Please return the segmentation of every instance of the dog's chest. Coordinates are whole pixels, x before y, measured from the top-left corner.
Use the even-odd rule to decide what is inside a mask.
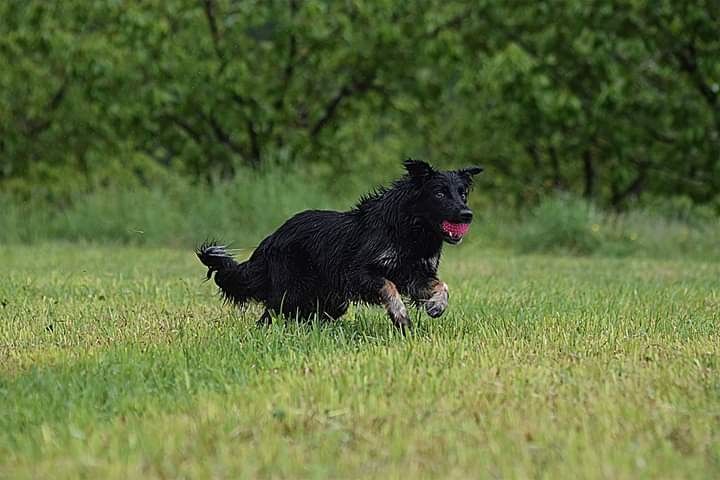
[[[376,263],[380,266],[386,269],[393,270],[399,267],[402,261],[401,257],[398,250],[393,247],[387,247],[379,253],[376,259]]]
[[[435,255],[427,257],[416,257],[402,254],[400,250],[394,247],[387,247],[380,252],[375,259],[375,263],[381,267],[387,272],[397,272],[405,270],[415,270],[419,268],[428,271],[435,272],[439,265],[439,253]]]
[[[433,272],[437,271],[439,265],[440,255],[438,254],[428,258],[424,258],[420,261],[424,267],[425,266],[428,270],[434,271]]]

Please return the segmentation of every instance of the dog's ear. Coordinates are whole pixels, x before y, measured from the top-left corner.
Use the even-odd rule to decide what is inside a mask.
[[[484,168],[480,166],[471,166],[469,167],[463,168],[459,170],[458,171],[459,174],[470,178],[484,171]]]
[[[408,173],[410,177],[420,179],[426,179],[430,177],[436,171],[428,163],[418,160],[408,159],[403,162],[403,164]]]

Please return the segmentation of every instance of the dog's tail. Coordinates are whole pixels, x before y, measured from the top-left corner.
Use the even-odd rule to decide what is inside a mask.
[[[208,267],[207,276],[209,280],[215,272],[215,282],[220,289],[225,300],[237,304],[242,304],[255,297],[254,283],[248,270],[248,262],[238,263],[224,246],[218,245],[214,242],[206,242],[196,249],[196,254],[202,263]]]

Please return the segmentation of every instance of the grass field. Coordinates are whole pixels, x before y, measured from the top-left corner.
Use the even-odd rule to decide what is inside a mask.
[[[441,272],[451,289],[451,309],[438,321],[416,313],[414,333],[405,339],[393,331],[380,308],[355,308],[337,324],[313,327],[283,326],[255,328],[256,308],[240,314],[219,303],[212,284],[202,283],[204,271],[189,251],[122,247],[99,247],[52,243],[30,247],[0,246],[0,473],[1,478],[294,478],[298,477],[453,478],[720,478],[720,264],[700,261],[523,256],[483,250],[472,243],[448,250]]]

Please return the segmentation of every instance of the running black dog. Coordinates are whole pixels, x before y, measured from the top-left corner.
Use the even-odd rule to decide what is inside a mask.
[[[404,164],[407,174],[387,188],[380,188],[360,200],[356,207],[347,212],[308,210],[295,215],[272,234],[263,240],[247,261],[239,263],[221,246],[206,243],[197,250],[197,256],[208,268],[208,279],[215,271],[215,281],[226,300],[239,305],[251,300],[264,303],[265,311],[257,323],[270,323],[272,313],[304,319],[317,315],[338,318],[346,312],[351,301],[384,305],[394,325],[402,329],[410,326],[410,320],[401,296],[407,296],[423,306],[431,317],[441,316],[448,304],[448,287],[436,277],[443,243],[458,244],[468,230],[473,215],[466,202],[473,176],[481,172],[483,168],[474,166],[454,171],[437,171],[423,161],[407,160]]]

